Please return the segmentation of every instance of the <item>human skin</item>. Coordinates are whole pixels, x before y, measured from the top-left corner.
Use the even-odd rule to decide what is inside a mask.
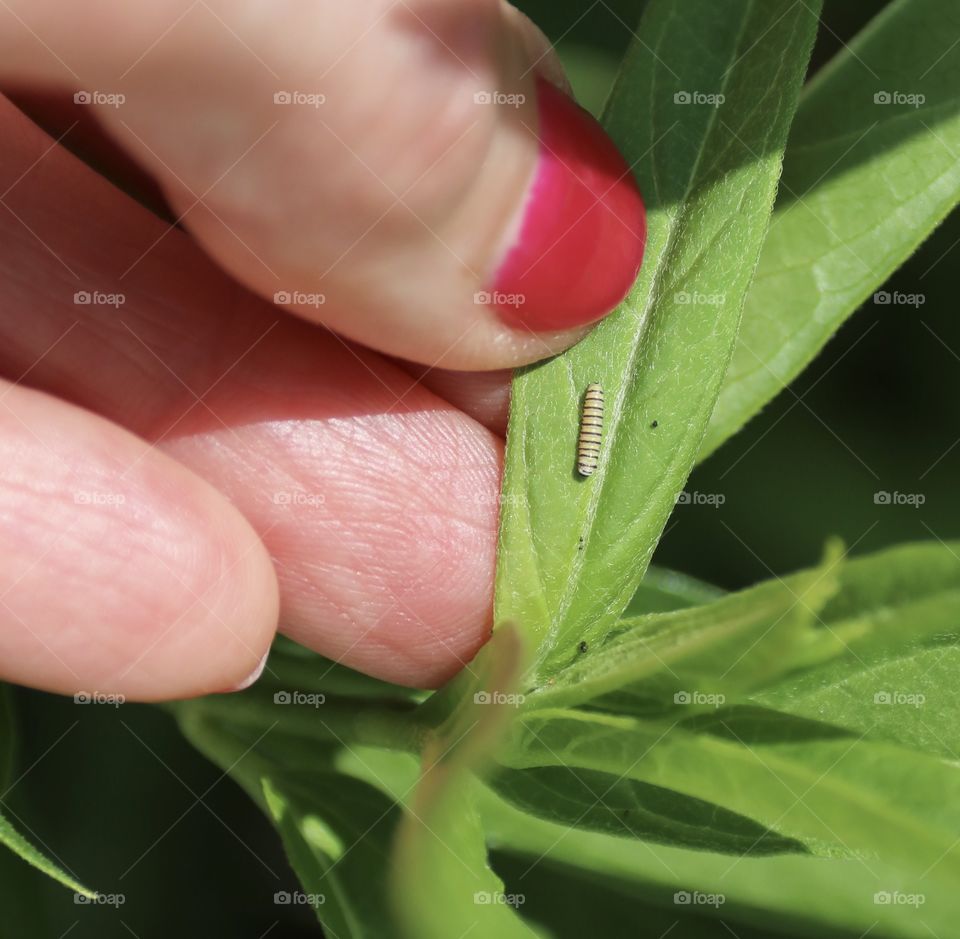
[[[16,0],[0,7],[0,82],[20,100],[72,95],[77,87],[124,94],[124,105],[89,105],[105,132],[97,147],[109,180],[67,150],[85,144],[67,107],[46,111],[48,135],[10,101],[0,101],[0,311],[0,677],[57,692],[99,691],[147,701],[236,689],[255,676],[276,629],[344,664],[401,684],[435,687],[466,665],[489,634],[508,367],[558,352],[583,335],[584,324],[562,331],[521,327],[473,300],[477,289],[492,284],[522,225],[524,200],[538,167],[536,75],[564,87],[556,61],[543,39],[516,12],[490,0],[431,3],[300,3],[202,4],[165,0],[140,9],[112,0],[84,3]],[[124,193],[139,177],[115,155],[123,150],[158,182],[177,226]],[[317,125],[315,108],[277,110],[275,89],[312,89],[322,83],[331,106]],[[526,103],[511,109],[462,106],[486,87],[520,89]],[[279,290],[324,298],[281,308],[270,301]],[[608,311],[606,300],[580,317],[583,323]]]

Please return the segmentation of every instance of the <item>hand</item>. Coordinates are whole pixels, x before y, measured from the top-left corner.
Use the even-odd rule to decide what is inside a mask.
[[[516,11],[492,1],[245,4],[167,0],[141,8],[111,0],[79,5],[49,0],[12,0],[0,8],[0,79],[57,133],[57,144],[11,104],[2,101],[0,340],[4,381],[0,384],[0,677],[56,691],[101,691],[146,700],[228,690],[253,679],[277,627],[322,654],[391,681],[422,686],[440,684],[471,658],[490,630],[500,465],[509,373],[502,370],[564,349],[619,300],[637,274],[644,238],[642,205],[626,166],[595,124],[558,92],[560,71],[545,41]],[[138,204],[63,148],[95,145],[112,178],[136,190],[140,177],[64,114],[78,87],[77,114],[95,113],[108,135],[156,178],[186,232]]]

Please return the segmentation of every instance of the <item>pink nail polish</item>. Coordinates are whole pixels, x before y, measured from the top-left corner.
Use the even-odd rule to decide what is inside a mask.
[[[527,199],[518,237],[496,273],[492,289],[499,314],[509,325],[540,331],[573,328],[597,320],[612,310],[628,292],[640,269],[646,238],[644,202],[628,164],[596,120],[548,81],[537,78],[540,148],[539,161]]]

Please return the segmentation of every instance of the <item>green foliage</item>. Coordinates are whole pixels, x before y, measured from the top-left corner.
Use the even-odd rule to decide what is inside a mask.
[[[4,845],[29,864],[75,892],[88,899],[96,896],[95,892],[86,888],[40,851],[0,812],[0,845]],[[0,805],[7,794],[9,787],[15,783],[14,774],[16,735],[12,696],[8,686],[0,684]]]
[[[635,592],[678,493],[693,464],[734,345],[744,299],[769,221],[785,142],[816,27],[816,7],[779,0],[762,4],[690,2],[681,18],[671,0],[654,0],[647,8],[637,41],[628,53],[606,111],[605,123],[635,169],[648,203],[647,255],[637,284],[623,307],[567,354],[521,371],[514,382],[504,481],[504,502],[496,594],[496,619],[520,622],[537,646],[537,674],[548,678],[575,658],[579,644],[607,634]],[[573,463],[580,397],[588,382],[601,382],[606,392],[605,438],[601,466],[587,481],[576,476]],[[723,106],[678,100],[694,93],[724,96]],[[714,306],[690,305],[698,297],[720,299]]]
[[[87,898],[92,898],[96,896],[95,891],[89,890],[68,874],[41,852],[26,838],[4,817],[0,814],[0,843],[8,848],[29,864],[75,892]]]
[[[638,919],[678,935],[929,937],[954,934],[960,859],[960,544],[915,544],[852,560],[833,542],[818,566],[727,594],[680,574],[647,566],[694,461],[721,444],[806,364],[836,328],[927,236],[960,196],[959,13],[947,0],[897,0],[800,93],[820,7],[811,0],[650,0],[605,112],[605,124],[631,162],[648,200],[650,244],[639,281],[621,308],[572,351],[516,375],[509,427],[492,641],[459,677],[433,695],[385,685],[278,640],[266,676],[246,693],[179,703],[173,709],[187,738],[242,786],[274,825],[322,925],[332,936],[426,939],[636,934]],[[607,421],[600,466],[589,480],[573,472],[581,392],[593,380],[606,389]],[[0,839],[44,870],[50,866],[0,820]],[[873,103],[884,93],[926,96],[926,102]],[[10,734],[0,698],[0,733]],[[0,778],[10,761],[0,744]]]
[[[778,205],[747,300],[736,350],[702,447],[701,457],[713,451],[797,375],[812,359],[840,324],[900,266],[958,202],[960,191],[960,59],[954,43],[960,29],[960,7],[948,0],[896,0],[806,87],[787,146]]]
[[[727,595],[681,574],[647,566],[693,462],[732,433],[812,357],[833,330],[926,236],[958,198],[960,175],[947,155],[958,128],[950,83],[960,65],[944,28],[957,14],[934,0],[897,1],[805,89],[790,140],[773,228],[768,224],[815,26],[817,8],[788,0],[715,2],[651,0],[619,75],[604,118],[648,195],[650,239],[642,276],[622,308],[572,351],[516,375],[508,436],[493,640],[463,674],[431,697],[369,681],[279,642],[268,683],[232,700],[207,699],[178,707],[190,739],[236,777],[275,822],[306,892],[327,895],[318,917],[337,936],[570,936],[568,906],[524,895],[573,881],[581,907],[606,909],[612,935],[635,934],[624,910],[647,910],[650,921],[680,922],[678,935],[698,935],[712,916],[757,934],[921,936],[954,928],[953,885],[960,874],[960,792],[955,665],[960,663],[960,547],[943,544],[910,545],[855,560],[831,543],[820,566]],[[590,480],[575,476],[573,458],[580,395],[591,380],[603,383],[609,406],[600,468]],[[271,694],[288,686],[327,695],[315,714],[275,708]],[[875,92],[927,93],[927,108],[873,105]],[[694,93],[724,95],[723,105],[701,104]]]
[[[333,934],[354,937],[376,937],[390,934],[387,894],[387,876],[384,864],[401,813],[394,800],[366,782],[350,780],[336,768],[340,745],[311,741],[277,728],[262,730],[232,723],[229,719],[211,716],[199,708],[184,708],[180,726],[189,740],[238,782],[271,819],[283,841],[290,863],[305,888],[299,903],[310,906]],[[274,900],[286,905],[291,901],[284,895]]]

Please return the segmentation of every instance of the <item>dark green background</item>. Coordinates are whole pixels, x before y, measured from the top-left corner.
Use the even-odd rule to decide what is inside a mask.
[[[839,534],[856,554],[906,540],[960,535],[960,513],[951,482],[960,462],[960,445],[943,456],[959,437],[960,333],[953,272],[960,257],[960,215],[955,213],[887,288],[927,296],[922,309],[867,305],[848,321],[814,365],[742,432],[694,473],[687,490],[725,495],[722,508],[680,506],[670,523],[655,561],[731,589],[817,561],[825,537]],[[124,893],[127,903],[118,910],[75,906],[69,894],[0,850],[0,937],[62,937],[286,937],[319,935],[310,913],[273,905],[273,892],[298,888],[271,829],[233,784],[182,742],[165,713],[147,706],[79,707],[68,700],[29,691],[16,692],[21,744],[17,773],[25,775],[3,800],[12,820],[85,882],[103,891]],[[533,0],[520,4],[559,46],[582,101],[597,110],[639,14],[640,0]],[[543,867],[526,911],[562,903],[570,936],[588,935],[601,913],[576,904],[576,887]],[[813,65],[821,64],[883,4],[881,0],[829,1]],[[630,934],[657,936],[674,921],[673,911],[652,912],[636,901]],[[872,495],[879,490],[924,493],[922,508],[875,506]],[[693,919],[671,930],[670,936],[731,936],[721,924]],[[595,898],[609,911],[623,903],[614,893]],[[517,865],[503,864],[508,881]]]

